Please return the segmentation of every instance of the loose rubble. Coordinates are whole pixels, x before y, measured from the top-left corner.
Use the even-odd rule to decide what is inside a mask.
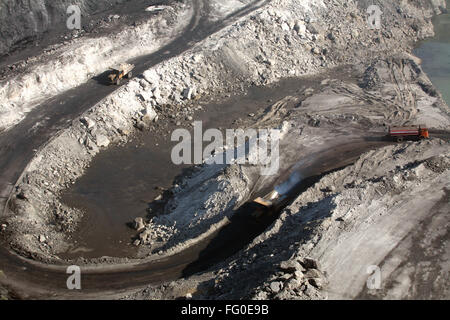
[[[3,102],[0,108],[0,131],[6,130],[23,120],[28,112],[50,98],[98,77],[112,66],[134,58],[153,53],[159,48],[168,43],[185,28],[193,11],[186,5],[178,3],[173,10],[162,10],[157,18],[152,17],[129,28],[120,27],[107,35],[78,38],[74,38],[62,45],[57,45],[37,57],[29,58],[24,62],[20,62],[21,72],[14,66],[15,74],[0,75],[0,96]]]
[[[419,61],[410,54],[411,43],[433,34],[430,18],[444,3],[384,3],[382,9],[389,18],[385,22],[389,28],[378,31],[368,30],[365,18],[364,1],[348,1],[344,7],[340,1],[302,1],[274,0],[211,35],[188,51],[144,72],[141,78],[135,78],[89,110],[38,151],[19,181],[9,203],[9,212],[1,229],[15,251],[38,260],[60,261],[58,254],[66,250],[83,214],[61,203],[59,194],[81,177],[94,157],[108,146],[131,142],[136,131],[149,131],[157,124],[174,123],[178,125],[194,120],[198,101],[211,97],[222,99],[244,91],[243,86],[272,84],[284,77],[317,77],[316,87],[300,87],[296,94],[275,102],[263,112],[248,114],[246,126],[279,128],[283,134],[280,143],[282,172],[303,168],[305,177],[312,165],[296,166],[299,160],[314,164],[320,154],[352,143],[362,149],[368,145],[367,137],[383,137],[386,123],[393,125],[423,123],[434,129],[447,130],[450,118],[449,109],[420,67]],[[359,154],[355,163],[323,176],[285,208],[266,231],[240,251],[201,275],[146,289],[124,298],[283,299],[322,299],[345,296],[351,298],[364,294],[364,267],[381,263],[387,254],[386,250],[398,241],[387,235],[381,238],[381,246],[375,241],[390,217],[403,236],[415,228],[413,223],[402,223],[408,219],[403,206],[412,206],[425,186],[434,191],[433,205],[442,198],[449,185],[449,142],[434,137],[431,141],[409,142]],[[233,164],[220,166],[201,165],[170,190],[172,196],[165,204],[164,215],[153,217],[138,217],[132,224],[137,236],[130,242],[139,250],[139,259],[167,258],[203,240],[231,222],[233,211],[265,187],[277,184],[276,177],[261,178],[258,167]],[[361,255],[361,266],[341,278],[349,262],[341,263],[347,249],[364,235],[375,243],[378,255],[362,254],[363,246],[353,248]],[[419,222],[431,211],[424,208],[413,221]],[[432,257],[445,255],[441,249]]]
[[[427,215],[441,218],[442,230],[436,234],[436,226],[419,242],[425,245],[434,238],[445,239],[445,229],[448,225],[448,199],[443,202],[443,210],[439,212],[430,211],[420,194],[424,187],[436,190],[435,198],[445,197],[445,188],[448,196],[450,172],[450,148],[449,143],[439,140],[409,143],[405,145],[388,146],[362,155],[356,163],[344,169],[327,175],[292,202],[270,227],[243,250],[201,275],[157,287],[149,287],[132,295],[126,295],[124,299],[152,299],[156,296],[170,298],[181,297],[184,292],[174,292],[173,287],[190,288],[194,299],[336,299],[353,299],[358,297],[371,298],[375,297],[402,299],[420,296],[424,298],[442,298],[449,295],[445,288],[447,281],[445,275],[448,270],[439,263],[446,256],[445,245],[428,250],[424,260],[414,261],[415,257],[422,254],[423,247],[408,249],[411,244],[406,236],[420,234],[423,227],[419,222]],[[427,282],[431,279],[424,278],[416,283],[407,282],[399,283],[392,280],[393,287],[385,286],[383,290],[365,291],[367,276],[366,267],[379,264],[385,256],[394,263],[394,267],[383,266],[383,279],[395,279],[396,274],[404,272],[421,278],[433,274],[434,290],[420,290],[420,281]],[[423,270],[416,264],[428,261],[432,269]],[[336,189],[332,192],[323,191],[332,186]],[[411,256],[403,256],[411,251]],[[400,245],[398,252],[395,245]]]

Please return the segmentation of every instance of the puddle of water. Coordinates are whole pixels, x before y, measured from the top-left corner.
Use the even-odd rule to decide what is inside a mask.
[[[132,238],[136,236],[136,232],[126,225],[138,217],[145,217],[148,206],[160,193],[157,187],[170,188],[175,178],[181,174],[189,166],[177,166],[173,164],[170,157],[172,148],[177,144],[170,141],[170,135],[157,135],[150,133],[141,135],[133,141],[123,146],[115,146],[101,153],[95,157],[85,175],[78,180],[75,185],[64,193],[62,199],[69,206],[81,209],[86,212],[79,230],[74,236],[76,244],[72,250],[60,256],[68,259],[80,257],[93,258],[104,256],[121,257],[131,257],[138,251],[130,243]],[[204,129],[212,128],[234,128],[233,121],[266,108],[274,102],[283,98],[288,95],[293,95],[305,85],[305,80],[293,79],[286,79],[271,87],[254,87],[249,89],[246,95],[230,97],[226,102],[212,104],[203,107],[205,111],[195,115],[195,120],[202,120]],[[177,128],[172,126],[170,132]]]
[[[422,42],[415,51],[415,54],[422,59],[422,67],[434,84],[442,94],[445,101],[450,107],[450,14],[445,14],[434,18],[433,23],[435,27],[435,37]],[[450,10],[450,1],[447,1],[447,6]]]

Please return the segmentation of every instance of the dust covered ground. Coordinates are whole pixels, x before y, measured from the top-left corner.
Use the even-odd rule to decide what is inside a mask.
[[[398,299],[448,299],[448,233],[450,148],[449,143],[449,108],[420,66],[420,60],[411,54],[414,42],[434,34],[430,18],[444,11],[445,1],[424,1],[380,4],[386,18],[382,30],[370,30],[366,24],[366,1],[274,1],[193,2],[194,6],[183,3],[162,11],[160,18],[140,25],[163,35],[155,50],[171,36],[186,28],[186,17],[196,17],[196,9],[208,15],[204,26],[216,24],[225,18],[227,22],[180,54],[144,71],[69,123],[38,150],[23,170],[11,193],[1,221],[3,242],[16,253],[44,264],[77,264],[99,268],[106,264],[110,272],[126,269],[131,264],[165,261],[175,263],[182,252],[192,252],[191,260],[183,266],[182,280],[154,282],[145,289],[131,290],[115,298],[132,299],[335,299],[379,298]],[[177,180],[164,196],[154,200],[162,207],[161,213],[136,216],[134,239],[123,239],[137,250],[126,259],[112,256],[86,259],[82,255],[69,261],[61,256],[80,249],[73,241],[87,212],[69,206],[61,201],[61,194],[89,171],[90,164],[99,153],[113,146],[133,143],[138,135],[169,133],[175,128],[192,128],[193,123],[213,101],[225,101],[233,96],[244,95],[251,86],[276,86],[279,81],[289,77],[294,89],[277,101],[260,101],[261,107],[249,114],[244,106],[234,128],[268,128],[280,130],[278,174],[271,176],[261,175],[262,165],[199,165]],[[27,117],[26,111],[18,119],[9,117],[18,101],[46,100],[32,92],[39,89],[31,82],[27,97],[11,95],[12,88],[22,88],[24,75],[20,73],[3,86],[6,100],[11,108],[6,107],[5,128],[11,129]],[[387,126],[425,124],[430,130],[431,140],[396,143],[386,138]],[[252,200],[275,188],[284,198],[280,205],[270,209],[253,207]],[[380,289],[368,289],[367,281],[374,267],[381,271]],[[86,71],[83,77],[52,89],[53,96],[86,80]],[[116,35],[128,40],[130,30],[126,28]],[[235,150],[216,150],[216,154],[227,153]],[[82,44],[97,40],[80,38]]]

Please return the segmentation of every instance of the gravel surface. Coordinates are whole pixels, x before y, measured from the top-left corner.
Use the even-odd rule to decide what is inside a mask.
[[[379,4],[386,17],[383,30],[370,31],[365,20],[367,1],[310,0],[306,1],[273,0],[267,2],[233,1],[224,6],[215,1],[208,3],[211,20],[217,22],[237,6],[252,5],[252,11],[235,19],[182,54],[158,64],[127,83],[87,111],[38,150],[17,183],[2,221],[5,226],[1,235],[17,253],[45,262],[61,262],[59,255],[71,247],[70,235],[76,231],[83,213],[60,202],[60,194],[80,177],[97,154],[109,146],[131,142],[136,132],[168,127],[172,121],[195,118],[199,101],[209,98],[225,99],[251,85],[271,85],[285,77],[299,78],[299,91],[252,115],[241,127],[277,128],[281,130],[281,177],[260,177],[260,167],[242,165],[200,166],[171,189],[164,216],[152,218],[142,217],[136,239],[142,261],[168,259],[205,241],[213,248],[222,230],[233,230],[234,211],[260,192],[280,184],[290,176],[304,182],[302,190],[277,212],[263,232],[202,274],[123,295],[123,299],[197,298],[238,299],[415,298],[448,299],[447,236],[448,189],[450,148],[448,142],[449,109],[420,67],[420,61],[410,53],[415,42],[434,33],[430,18],[446,5],[443,1],[416,1],[398,4],[384,2]],[[442,133],[429,140],[394,145],[385,139],[386,125],[411,125],[421,123]],[[381,267],[383,291],[365,290],[369,266]],[[105,257],[100,261],[113,267],[122,260]],[[315,76],[315,86],[301,86],[302,81]],[[427,265],[426,271],[416,268],[415,264]],[[434,279],[431,290],[426,279]],[[192,276],[187,266],[184,274]],[[425,229],[413,236],[423,225]],[[429,249],[418,255],[425,246]]]

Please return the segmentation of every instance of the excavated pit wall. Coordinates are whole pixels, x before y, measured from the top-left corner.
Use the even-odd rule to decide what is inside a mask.
[[[88,111],[79,119],[75,119],[70,128],[61,132],[37,153],[36,158],[30,163],[18,185],[17,191],[9,205],[15,210],[7,219],[9,240],[13,248],[22,253],[33,253],[34,257],[45,260],[57,258],[56,254],[67,248],[67,232],[74,230],[82,214],[60,204],[58,196],[61,191],[80,177],[94,156],[112,143],[122,143],[127,141],[137,125],[151,125],[151,121],[167,117],[162,106],[169,104],[181,107],[185,105],[182,92],[189,88],[196,96],[211,95],[224,96],[224,88],[237,91],[241,84],[266,84],[274,82],[283,77],[310,74],[341,64],[364,61],[386,53],[408,51],[410,42],[432,34],[432,25],[428,19],[435,11],[428,1],[424,2],[424,10],[418,10],[413,4],[402,3],[402,12],[408,12],[408,18],[403,19],[399,12],[397,21],[384,34],[367,29],[364,12],[358,9],[358,3],[350,2],[344,9],[338,1],[325,2],[313,0],[304,2],[273,1],[207,39],[190,51],[145,72],[142,80],[134,79]],[[22,201],[15,196],[23,192],[28,200]],[[36,235],[45,234],[45,241],[41,241]],[[384,3],[381,5],[392,9],[392,4]],[[414,22],[418,27],[411,27]]]
[[[149,18],[145,21],[137,23],[134,27],[121,28],[111,34],[94,37],[85,37],[72,39],[61,46],[51,48],[40,55],[27,59],[25,70],[0,80],[0,97],[2,102],[0,106],[0,131],[7,130],[25,118],[28,112],[54,96],[87,82],[96,76],[108,70],[110,67],[137,57],[150,54],[171,41],[189,24],[192,13],[192,7],[179,3],[160,12],[156,17],[149,14]]]
[[[67,8],[71,5],[78,5],[83,16],[88,16],[96,12],[108,9],[117,4],[126,2],[130,0],[54,0],[50,1],[44,0],[2,0],[0,3],[0,57],[15,49],[22,44],[40,37],[44,33],[49,30],[59,28],[65,28],[65,24],[68,17],[67,12]]]

